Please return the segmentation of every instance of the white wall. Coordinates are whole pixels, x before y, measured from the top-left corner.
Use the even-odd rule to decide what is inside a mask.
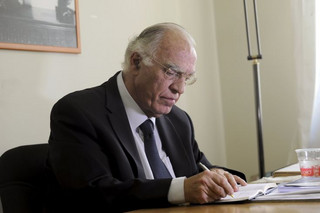
[[[197,69],[198,80],[196,84],[188,88],[178,104],[190,114],[194,122],[198,143],[208,157],[213,163],[244,171],[248,177],[258,174],[255,131],[255,125],[251,63],[246,60],[247,53],[244,29],[243,7],[242,1],[228,0],[125,0],[118,1],[103,0],[79,1],[82,54],[51,53],[24,51],[0,50],[0,154],[13,147],[24,144],[43,143],[47,142],[49,131],[49,116],[51,108],[58,99],[72,91],[101,84],[119,70],[128,39],[149,25],[159,22],[169,21],[181,24],[193,35],[197,43],[198,58]],[[261,63],[262,77],[262,93],[264,110],[267,170],[275,169],[288,163],[287,149],[291,136],[292,126],[296,119],[295,78],[292,74],[293,67],[292,44],[292,20],[289,0],[283,1],[269,0],[263,2],[264,7],[260,8],[262,40],[264,58]],[[274,151],[274,147],[280,147],[278,151]]]
[[[225,163],[225,158],[223,140],[223,133],[221,129],[221,114],[219,110],[220,102],[213,102],[212,99],[220,99],[218,79],[216,76],[218,72],[216,60],[216,49],[214,48],[213,11],[212,1],[180,0],[129,0],[123,1],[99,0],[95,1],[79,1],[80,25],[80,32],[82,48],[82,54],[71,54],[4,50],[0,50],[0,154],[10,148],[24,144],[43,143],[47,142],[49,131],[49,116],[52,106],[59,98],[72,91],[101,84],[121,68],[121,64],[128,39],[137,34],[146,27],[154,23],[170,21],[179,23],[189,30],[194,36],[197,41],[199,58],[198,63],[199,76],[198,84],[188,88],[185,96],[181,100],[179,104],[189,111],[194,118],[197,130],[198,141],[202,141],[201,145],[211,160],[221,164]],[[213,107],[218,108],[214,112],[204,113],[199,112],[211,111]],[[208,102],[203,94],[211,96]],[[199,126],[205,127],[200,131]],[[216,82],[213,86],[211,82]]]

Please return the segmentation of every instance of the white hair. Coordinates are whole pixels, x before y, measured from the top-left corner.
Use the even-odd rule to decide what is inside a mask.
[[[127,70],[130,65],[130,58],[132,53],[136,52],[140,54],[142,58],[142,62],[146,65],[152,65],[150,58],[146,56],[154,56],[157,52],[159,46],[166,32],[171,31],[176,31],[182,33],[185,37],[189,43],[191,47],[195,47],[195,42],[192,36],[181,26],[177,24],[173,23],[160,23],[151,26],[142,31],[139,36],[134,37],[128,44],[122,65],[123,70]]]

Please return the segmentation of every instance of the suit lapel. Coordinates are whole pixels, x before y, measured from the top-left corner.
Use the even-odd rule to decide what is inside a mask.
[[[144,178],[145,176],[143,168],[134,139],[132,134],[131,129],[124,107],[119,93],[118,88],[116,81],[117,76],[119,72],[109,79],[109,80],[106,84],[106,107],[108,111],[107,115],[113,128],[115,133],[120,141],[121,145],[132,159],[135,162],[132,164],[132,168],[136,167],[138,177]]]
[[[165,116],[161,116],[161,117],[157,119],[157,126],[162,143],[164,149],[166,153],[169,157],[175,173],[177,177],[184,176],[188,175],[186,174],[191,174],[188,168],[192,168],[190,158],[193,156],[188,156],[187,151],[186,153],[185,147],[181,139],[177,133],[176,132],[174,126],[170,120],[170,119]]]

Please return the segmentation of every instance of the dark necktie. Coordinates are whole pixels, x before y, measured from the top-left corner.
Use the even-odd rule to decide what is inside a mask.
[[[160,158],[159,153],[157,149],[154,134],[154,130],[153,123],[151,120],[147,119],[145,122],[140,125],[140,128],[143,133],[144,137],[144,141],[145,151],[150,165],[155,179],[166,178],[171,178],[171,176],[166,167]]]

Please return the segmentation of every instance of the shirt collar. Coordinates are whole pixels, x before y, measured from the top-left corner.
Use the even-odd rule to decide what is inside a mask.
[[[125,108],[128,119],[132,130],[137,131],[137,129],[144,121],[148,119],[148,118],[131,96],[128,91],[124,83],[122,75],[123,73],[122,71],[117,77],[117,82],[120,95]],[[151,117],[150,119],[155,125],[155,117]]]

